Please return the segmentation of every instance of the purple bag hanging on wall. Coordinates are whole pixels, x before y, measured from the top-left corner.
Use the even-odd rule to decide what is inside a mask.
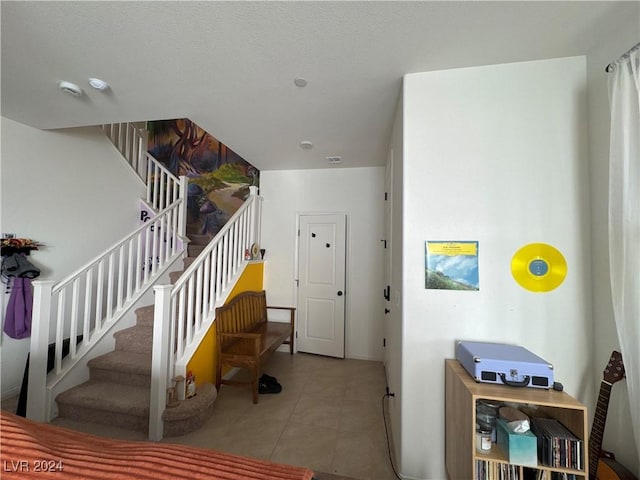
[[[4,328],[4,332],[12,338],[19,339],[29,337],[31,333],[32,307],[33,302],[31,288],[31,279],[24,277],[13,278],[11,292],[6,312]]]
[[[29,337],[31,333],[32,309],[32,305],[33,301],[31,289],[31,279],[36,278],[40,275],[40,269],[31,264],[26,258],[25,253],[15,253],[3,259],[1,270],[2,277],[7,279],[7,285],[11,285],[10,288],[11,292],[6,312],[4,328],[4,332],[12,338],[19,339]]]

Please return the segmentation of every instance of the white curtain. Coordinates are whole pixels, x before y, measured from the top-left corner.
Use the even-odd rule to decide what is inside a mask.
[[[614,313],[621,353],[626,372],[626,376],[635,442],[640,455],[640,232],[640,50],[637,45],[631,52],[613,64],[613,70],[608,75],[611,116],[609,188],[609,248],[611,285]]]

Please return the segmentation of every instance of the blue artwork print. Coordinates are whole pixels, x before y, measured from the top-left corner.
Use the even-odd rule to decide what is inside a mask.
[[[426,241],[425,246],[425,289],[454,290],[466,290],[479,291],[478,252],[478,241]]]

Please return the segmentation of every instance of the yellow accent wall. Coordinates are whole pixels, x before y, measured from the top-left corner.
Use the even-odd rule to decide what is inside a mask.
[[[215,377],[217,357],[215,323],[209,330],[189,362],[187,366],[187,371],[192,371],[196,378],[196,386],[205,383],[211,383],[215,384]],[[232,290],[226,302],[227,303],[240,293],[247,291],[258,291],[263,290],[264,264],[262,261],[249,263],[246,267],[238,281]]]
[[[263,291],[264,263],[260,261],[261,262],[253,262],[248,264],[229,296],[226,303],[227,303],[240,293],[248,291]]]

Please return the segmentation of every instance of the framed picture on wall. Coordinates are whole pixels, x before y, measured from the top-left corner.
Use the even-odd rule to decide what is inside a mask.
[[[433,241],[427,240],[425,244],[425,289],[479,291],[478,257],[479,241]]]

